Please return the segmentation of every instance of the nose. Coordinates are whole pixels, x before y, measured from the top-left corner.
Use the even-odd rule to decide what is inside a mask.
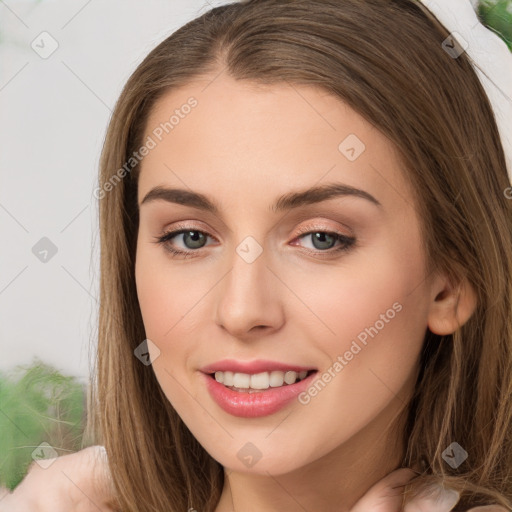
[[[216,321],[219,326],[233,336],[239,339],[244,339],[252,337],[259,337],[265,334],[269,334],[280,329],[284,321],[284,310],[282,301],[283,285],[274,275],[275,271],[270,270],[268,266],[268,259],[264,250],[254,261],[248,262],[235,251],[232,260],[232,267],[216,289],[217,297]]]

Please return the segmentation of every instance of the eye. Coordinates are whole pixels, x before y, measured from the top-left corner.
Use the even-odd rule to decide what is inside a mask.
[[[296,239],[301,239],[310,240],[313,247],[313,249],[307,248],[306,252],[317,253],[337,253],[343,251],[348,251],[355,244],[356,240],[354,237],[339,233],[316,228],[306,228],[300,231],[300,236]],[[340,245],[336,246],[337,241]]]
[[[192,253],[195,252],[204,247],[208,237],[212,238],[209,234],[203,231],[191,227],[185,228],[168,232],[160,236],[156,237],[156,242],[155,243],[163,245],[165,249],[175,256],[193,257]],[[171,242],[174,238],[181,239],[181,242],[185,245],[184,249],[175,247]]]
[[[201,230],[196,229],[192,226],[186,227],[168,232],[156,237],[155,243],[163,245],[166,251],[170,252],[173,256],[186,258],[195,257],[206,244],[208,238],[215,239],[206,232]],[[333,253],[345,252],[354,246],[356,240],[354,237],[345,235],[340,233],[317,228],[308,228],[299,230],[299,236],[294,240],[305,239],[309,238],[314,248],[305,248],[305,252],[316,255],[327,256]],[[184,247],[176,247],[174,240],[173,239],[181,240]],[[339,243],[338,247],[335,243]]]

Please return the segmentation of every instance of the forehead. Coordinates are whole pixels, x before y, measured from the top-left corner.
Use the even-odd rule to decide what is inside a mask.
[[[400,169],[401,165],[391,142],[370,123],[338,98],[317,87],[283,83],[267,85],[233,79],[225,74],[204,77],[165,94],[154,106],[149,116],[145,129],[144,141],[151,139],[155,147],[142,159],[139,180],[139,203],[151,187],[170,184],[206,191],[212,188],[227,193],[240,195],[243,189],[252,193],[251,197],[268,197],[272,190],[276,192],[307,187],[326,181],[342,183],[367,190],[381,196],[383,202],[393,203],[398,197],[410,196]]]

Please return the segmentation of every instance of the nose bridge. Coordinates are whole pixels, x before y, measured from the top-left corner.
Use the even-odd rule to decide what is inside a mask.
[[[273,276],[267,267],[269,259],[264,247],[253,236],[246,236],[236,247],[231,259],[230,258],[231,269],[225,277],[223,285],[220,289],[217,310],[217,322],[234,335],[240,337],[256,326],[278,327],[282,320],[281,314],[282,310],[279,304],[279,295],[272,280]]]
[[[258,289],[266,280],[268,255],[261,244],[253,236],[246,236],[235,248],[235,253],[231,259],[232,267],[229,279],[233,291],[245,294],[253,290],[254,295],[258,295]]]

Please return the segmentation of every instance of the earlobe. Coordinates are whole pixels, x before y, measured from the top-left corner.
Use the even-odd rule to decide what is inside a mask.
[[[476,293],[467,278],[460,282],[457,286],[454,286],[446,279],[440,282],[444,285],[441,289],[438,288],[431,303],[428,316],[428,327],[434,333],[440,335],[448,335],[453,333],[460,328],[463,324],[467,322],[475,310],[477,305],[477,298]]]

